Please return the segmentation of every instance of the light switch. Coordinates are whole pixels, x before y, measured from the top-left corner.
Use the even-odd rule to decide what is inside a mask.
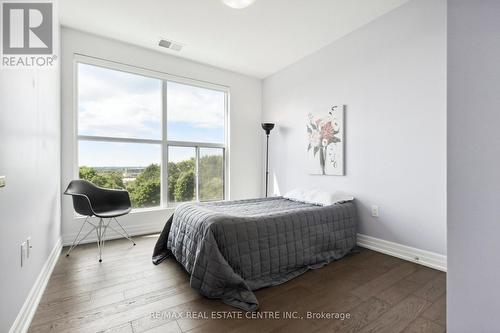
[[[7,186],[6,185],[6,176],[0,176],[0,188],[3,187]]]
[[[29,258],[30,258],[31,249],[33,248],[32,243],[32,241],[31,236],[27,238],[26,243],[26,257]]]
[[[20,248],[21,251],[20,256],[20,262],[22,268],[24,265],[27,254],[27,246],[26,242],[22,242]]]

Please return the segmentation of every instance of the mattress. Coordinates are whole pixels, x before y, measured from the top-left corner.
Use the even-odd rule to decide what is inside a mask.
[[[256,311],[259,307],[259,303],[253,291],[261,288],[280,284],[294,278],[310,269],[320,267],[343,257],[353,249],[356,243],[357,216],[354,201],[327,206],[321,206],[289,200],[282,197],[203,203],[188,203],[179,205],[167,222],[156,244],[153,255],[153,263],[158,264],[171,256],[182,264],[190,276],[190,285],[208,298],[222,299],[225,303],[247,311]]]

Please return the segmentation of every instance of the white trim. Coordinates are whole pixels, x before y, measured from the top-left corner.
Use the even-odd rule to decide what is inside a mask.
[[[195,199],[197,202],[200,201],[199,187],[199,165],[200,151],[200,147],[198,146],[196,147],[195,148]]]
[[[225,94],[225,107],[226,111],[225,120],[225,141],[226,147],[224,150],[224,200],[231,200],[230,185],[230,154],[231,150],[230,145],[231,139],[230,141],[231,133],[230,124],[231,124],[230,120],[231,114],[231,96],[230,92]]]
[[[154,69],[150,69],[133,65],[126,64],[116,61],[78,53],[74,53],[74,60],[77,62],[109,69],[116,70],[142,76],[189,85],[201,88],[216,90],[229,93],[230,87],[225,85],[220,84],[171,74]]]
[[[94,136],[82,135],[78,135],[78,137],[77,137],[79,141],[90,141],[103,142],[124,143],[128,143],[151,144],[155,144],[159,145],[163,142],[162,140],[148,139],[125,138],[116,137]]]
[[[428,251],[415,248],[392,242],[357,233],[357,245],[369,249],[419,264],[445,272],[447,271],[447,256]]]
[[[158,223],[143,223],[136,225],[124,226],[127,232],[130,236],[134,236],[157,233],[161,232],[166,221],[162,220]],[[75,231],[74,233],[66,234],[62,236],[62,240],[63,246],[70,246],[74,240],[77,234]],[[124,237],[110,229],[106,230],[106,241],[116,239],[120,239]],[[90,243],[97,242],[97,236],[95,233],[91,233],[87,238],[79,244],[85,244]],[[106,248],[105,244],[103,254],[105,257]],[[84,230],[90,230],[88,225]],[[84,232],[81,233],[85,234]],[[97,252],[97,246],[96,249]]]
[[[191,141],[193,142],[185,141],[177,141],[169,140],[165,142],[170,146],[185,147],[190,147],[211,148],[219,148],[226,149],[226,145],[225,144],[215,143],[209,143],[197,142]]]
[[[168,127],[167,125],[168,121],[167,106],[168,101],[167,90],[167,84],[165,80],[161,80],[162,89],[162,106],[161,129],[162,136],[161,153],[161,177],[160,181],[161,191],[160,195],[161,207],[167,207],[168,205],[169,192],[168,177],[168,150],[169,150],[167,141],[168,135],[167,131]]]
[[[27,332],[42,296],[61,252],[62,246],[62,240],[60,236],[41,270],[36,280],[14,322],[9,331],[9,333],[22,333]]]
[[[190,147],[213,148],[226,148],[226,145],[222,143],[218,143],[187,141],[162,140],[148,139],[141,139],[121,137],[90,136],[86,135],[78,135],[77,139],[81,141],[111,142],[116,143],[129,143],[150,144],[154,144],[159,145],[163,144],[172,146],[185,147]]]

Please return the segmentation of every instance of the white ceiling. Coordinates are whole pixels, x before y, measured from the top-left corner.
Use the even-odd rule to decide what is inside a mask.
[[[219,0],[63,0],[59,2],[61,25],[123,41],[241,73],[261,78],[268,76],[327,45],[408,1],[407,0],[258,0],[248,8],[240,10],[229,8]],[[161,36],[187,45],[182,51],[176,52],[156,46]]]

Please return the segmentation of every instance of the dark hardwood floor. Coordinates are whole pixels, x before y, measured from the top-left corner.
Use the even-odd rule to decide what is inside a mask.
[[[444,332],[446,323],[445,313],[446,297],[445,273],[441,272],[368,250],[350,256],[317,270],[310,271],[295,279],[279,286],[263,289],[256,292],[261,305],[261,311],[252,315],[283,316],[287,314],[296,318],[276,320],[271,318],[261,319],[246,318],[247,313],[240,312],[220,301],[206,299],[190,288],[187,273],[173,260],[168,260],[158,266],[151,264],[151,255],[157,236],[136,237],[137,247],[132,247],[126,239],[106,242],[102,263],[98,263],[95,243],[77,247],[68,258],[62,253],[30,327],[31,332],[254,332]],[[321,316],[350,315],[349,319],[321,318],[306,319],[308,312]],[[234,317],[223,319],[211,319],[225,315]]]

